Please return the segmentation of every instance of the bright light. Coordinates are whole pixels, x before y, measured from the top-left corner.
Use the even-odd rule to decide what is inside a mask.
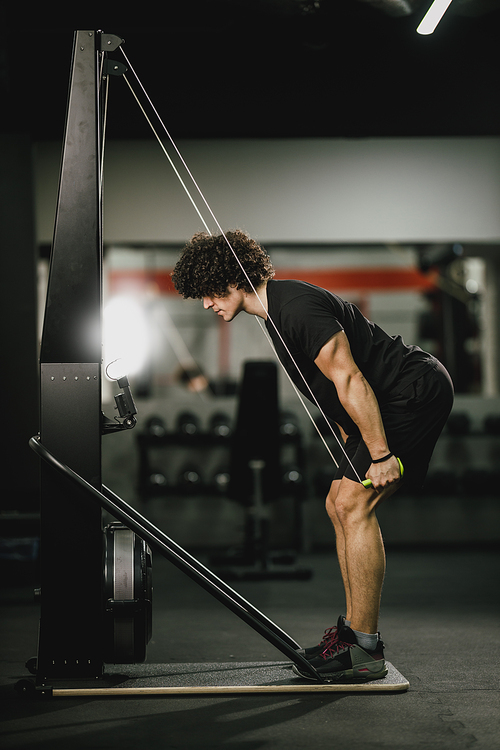
[[[132,375],[138,373],[144,367],[150,354],[150,342],[148,324],[144,310],[137,300],[129,296],[118,296],[111,299],[104,309],[103,314],[103,354],[106,374],[112,379],[116,379],[124,375]]]
[[[432,34],[449,6],[452,0],[435,0],[427,12],[416,30],[418,34],[425,35]]]

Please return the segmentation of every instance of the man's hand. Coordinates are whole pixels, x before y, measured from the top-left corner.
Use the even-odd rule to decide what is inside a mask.
[[[375,490],[380,490],[401,480],[401,474],[400,465],[398,460],[394,455],[386,461],[379,463],[372,463],[369,468],[366,474],[366,478],[370,480]]]

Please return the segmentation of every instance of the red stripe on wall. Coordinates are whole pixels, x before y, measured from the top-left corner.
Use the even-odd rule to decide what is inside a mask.
[[[422,290],[434,287],[434,278],[425,275],[415,268],[408,268],[376,267],[374,268],[348,268],[328,270],[311,270],[295,269],[289,270],[279,269],[276,274],[276,279],[298,278],[324,288],[332,290],[361,290],[365,291],[374,290],[380,291],[413,290]]]
[[[417,268],[391,268],[377,267],[373,268],[347,268],[331,270],[311,269],[277,269],[275,279],[299,279],[333,291],[424,291],[435,287],[435,276],[423,274]],[[128,292],[144,293],[149,290],[161,294],[169,294],[176,293],[168,270],[145,271],[144,270],[112,270],[109,275],[109,291],[114,294]]]

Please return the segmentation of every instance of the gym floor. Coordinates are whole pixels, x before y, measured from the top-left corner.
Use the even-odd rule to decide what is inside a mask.
[[[2,575],[1,647],[0,684],[2,703],[1,743],[3,748],[94,748],[231,748],[244,750],[310,748],[400,748],[420,750],[427,748],[500,748],[499,629],[500,602],[498,592],[500,557],[496,549],[389,549],[380,626],[388,660],[411,682],[408,692],[262,694],[191,696],[147,696],[31,699],[18,694],[13,688],[20,679],[29,677],[24,663],[36,654],[38,607],[34,602],[31,576]],[[283,655],[226,608],[161,557],[155,555],[153,567],[154,591],[153,636],[147,651],[149,664],[191,664],[283,661]],[[299,564],[314,571],[311,580],[240,582],[231,585],[304,646],[317,643],[325,628],[334,624],[342,608],[342,590],[333,553],[302,556]]]

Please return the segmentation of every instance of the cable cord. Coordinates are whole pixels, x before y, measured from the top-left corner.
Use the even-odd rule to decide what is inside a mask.
[[[213,220],[218,230],[230,249],[256,297],[259,301],[266,316],[281,342],[291,361],[298,373],[317,408],[329,427],[343,454],[346,458],[359,482],[362,480],[347,453],[343,444],[330,423],[305,377],[295,360],[276,325],[266,309],[246,271],[200,188],[172,137],[162,120],[123,49],[120,47],[129,68],[136,80],[186,172]],[[127,78],[124,76],[125,80],[173,169],[189,199],[196,211],[208,234],[213,235],[195,201],[175,165],[140,101]],[[278,356],[271,341],[260,320],[256,317],[257,321],[268,339],[279,362],[292,385],[302,405],[309,417],[334,463],[338,468],[338,463],[334,457],[324,437],[302,398],[300,393]]]

